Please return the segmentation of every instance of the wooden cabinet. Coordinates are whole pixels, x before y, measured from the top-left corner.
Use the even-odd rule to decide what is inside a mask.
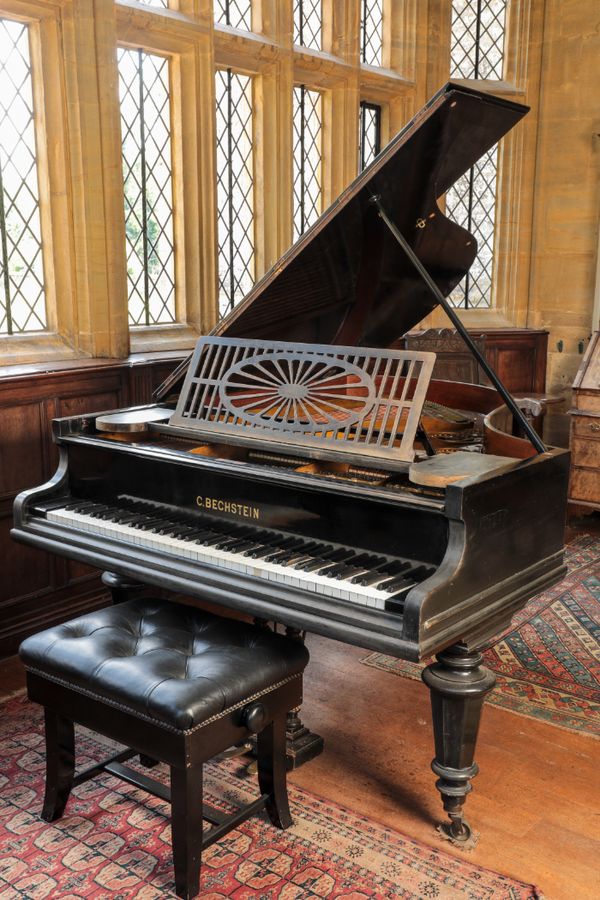
[[[98,572],[88,567],[12,541],[10,534],[14,498],[22,489],[39,485],[52,475],[56,467],[57,453],[51,437],[51,422],[54,417],[75,415],[88,411],[99,411],[149,402],[152,391],[176,366],[183,354],[136,355],[127,360],[84,360],[47,366],[0,367],[0,558],[2,562],[2,576],[0,580],[0,659],[15,652],[21,640],[29,634],[97,607],[106,602],[107,593],[101,584]]]
[[[548,331],[541,329],[511,328],[468,330],[488,362],[500,377],[509,391],[522,395],[529,393],[542,395],[545,391],[547,356]],[[426,331],[411,332],[392,346],[437,352],[437,357],[434,378],[472,383],[490,384],[459,335],[451,329],[430,329]]]
[[[600,509],[600,332],[596,331],[593,335],[573,385],[573,407],[570,411],[571,419],[570,437],[571,455],[571,470],[569,494],[569,500],[580,505]]]

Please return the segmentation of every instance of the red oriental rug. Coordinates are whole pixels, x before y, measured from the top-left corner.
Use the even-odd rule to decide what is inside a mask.
[[[172,875],[168,804],[106,774],[75,788],[63,819],[49,825],[40,819],[45,765],[41,709],[15,697],[3,706],[0,727],[0,758],[4,767],[0,776],[0,900],[43,900],[93,898],[97,900],[152,900],[175,896]],[[465,900],[533,900],[541,896],[533,886],[508,878],[420,843],[309,792],[291,787],[290,798],[295,825],[283,833],[256,816],[204,852],[200,896],[206,900],[276,900],[363,900],[367,898]],[[208,766],[206,791],[208,803],[226,810],[257,796],[257,785],[234,760]],[[89,732],[77,730],[78,765],[83,767],[107,755],[107,746]],[[157,777],[166,777],[166,769],[156,767]]]
[[[515,616],[511,625],[491,648],[484,652],[484,663],[498,675],[497,685],[486,701],[492,705],[595,737],[600,737],[600,538],[590,535],[581,535],[567,546],[566,560],[569,573],[560,583],[534,598]],[[379,653],[373,653],[360,661],[364,664],[418,680],[424,665],[402,661]]]

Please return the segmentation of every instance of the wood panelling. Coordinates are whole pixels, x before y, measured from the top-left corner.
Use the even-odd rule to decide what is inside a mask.
[[[14,542],[10,538],[13,500],[20,490],[41,484],[51,476],[56,465],[57,452],[51,434],[52,418],[59,416],[68,416],[150,402],[152,391],[175,366],[181,357],[177,354],[160,354],[156,356],[132,357],[125,361],[103,360],[69,362],[53,365],[44,370],[34,366],[0,369],[0,557],[3,567],[0,583],[0,658],[14,653],[25,636],[40,629],[106,603],[107,594],[96,570],[73,561],[68,561]]]
[[[5,497],[29,485],[32,478],[42,482],[44,474],[44,453],[43,449],[44,439],[43,431],[45,420],[43,404],[39,402],[0,407],[0,496]]]
[[[5,606],[13,604],[21,598],[29,597],[51,591],[53,586],[53,569],[52,562],[48,554],[30,547],[13,542],[9,534],[12,523],[12,513],[6,513],[0,521],[0,537],[1,557],[3,561],[3,571],[0,580],[0,634],[2,633],[6,611]]]
[[[74,416],[83,414],[87,412],[94,412],[107,411],[119,408],[120,404],[119,399],[120,391],[117,387],[113,392],[91,393],[79,395],[75,397],[61,398],[59,401],[59,416],[64,417]]]

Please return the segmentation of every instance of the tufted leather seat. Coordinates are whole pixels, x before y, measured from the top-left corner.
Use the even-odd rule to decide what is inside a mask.
[[[166,601],[138,599],[123,602],[49,629],[24,641],[19,651],[26,668],[29,699],[44,706],[46,750],[46,788],[41,818],[51,823],[63,815],[73,786],[107,772],[171,802],[171,831],[176,894],[185,900],[198,896],[202,851],[263,807],[275,827],[286,828],[291,825],[286,783],[286,746],[287,714],[302,703],[302,674],[310,656],[302,643],[269,630]],[[260,797],[227,816],[202,803],[203,764],[232,745],[244,745],[254,735]],[[127,748],[75,775],[75,722],[109,737]],[[170,765],[170,788],[122,764],[137,754],[144,765],[151,767],[158,761]],[[203,818],[216,826],[204,831]]]
[[[302,644],[249,624],[219,617],[197,609],[158,600],[138,599],[112,606],[49,629],[25,640],[19,651],[26,668],[142,717],[184,732],[288,678],[302,673],[308,661],[308,652]]]

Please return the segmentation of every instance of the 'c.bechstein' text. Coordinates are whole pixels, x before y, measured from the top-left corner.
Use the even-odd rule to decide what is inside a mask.
[[[225,500],[218,498],[206,497],[198,495],[196,499],[196,504],[203,509],[218,512],[222,512],[247,518],[260,519],[260,511],[258,507],[248,505],[233,501]]]

